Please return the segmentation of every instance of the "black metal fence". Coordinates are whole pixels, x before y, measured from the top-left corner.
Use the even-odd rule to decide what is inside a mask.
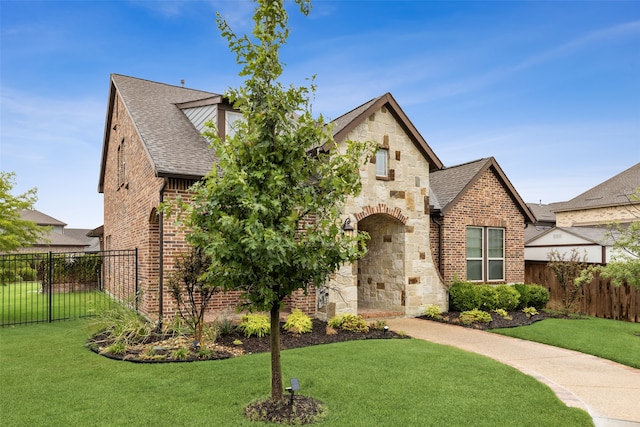
[[[102,309],[108,308],[115,304],[122,304],[137,310],[138,279],[137,250],[121,250],[92,253],[76,252],[54,253],[27,253],[0,255],[0,326],[47,322],[93,316]]]

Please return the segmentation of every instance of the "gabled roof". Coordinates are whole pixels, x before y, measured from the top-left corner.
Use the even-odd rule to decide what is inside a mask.
[[[115,74],[112,74],[103,142],[103,148],[98,191],[103,192],[106,158],[111,132],[115,124],[112,120],[117,93],[121,97],[124,107],[131,118],[148,157],[158,177],[172,177],[198,179],[210,171],[212,165],[217,159],[205,140],[183,111],[185,109],[226,102],[222,95]],[[348,133],[374,112],[384,106],[393,114],[415,145],[430,163],[430,170],[437,170],[444,166],[389,92],[363,104],[333,121],[333,130],[335,141],[342,141]]]
[[[619,234],[616,230],[612,231],[605,227],[554,227],[545,231],[526,241],[525,240],[525,245],[529,245],[533,246],[532,243],[544,236],[550,233],[561,231],[579,238],[591,243],[603,246],[613,246],[615,239]]]
[[[34,209],[29,209],[23,210],[20,213],[21,219],[34,222],[40,226],[60,226],[65,227],[67,224],[61,221]]]
[[[216,159],[206,140],[197,130],[182,111],[181,107],[221,101],[222,97],[218,94],[169,85],[121,75],[112,74],[104,135],[101,168],[99,182],[99,192],[103,191],[106,156],[112,128],[117,123],[112,123],[116,94],[120,95],[125,109],[131,118],[148,157],[158,177],[200,178],[210,171],[212,164]]]
[[[635,193],[640,186],[640,163],[638,163],[626,170],[566,202],[560,203],[555,207],[554,212],[561,212],[597,208],[619,206],[631,204],[639,204],[639,200],[631,200],[630,196]]]
[[[432,172],[429,177],[430,195],[430,203],[435,210],[439,210],[442,214],[446,215],[465,194],[470,189],[486,170],[492,169],[522,213],[526,223],[535,223],[535,217],[529,208],[519,195],[502,170],[494,158],[490,157],[446,168]]]
[[[373,113],[385,106],[388,110],[400,124],[411,140],[418,149],[425,157],[429,163],[430,167],[430,171],[441,169],[443,164],[433,151],[390,93],[385,94],[370,100],[343,115],[332,121],[334,139],[339,142],[344,140],[350,132]]]

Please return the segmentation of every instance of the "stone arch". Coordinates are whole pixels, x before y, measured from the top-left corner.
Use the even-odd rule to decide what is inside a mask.
[[[374,206],[367,206],[363,208],[360,212],[354,214],[355,218],[357,222],[369,216],[378,214],[382,214],[390,216],[394,218],[400,222],[405,226],[409,218],[402,214],[401,208],[392,208],[383,203],[379,203],[378,205]]]
[[[359,218],[357,225],[358,230],[365,231],[369,234],[370,238],[367,242],[367,254],[357,263],[357,287],[358,311],[362,313],[368,311],[378,311],[404,313],[406,297],[405,269],[406,247],[406,218],[401,213],[399,209],[391,209],[381,204],[371,210],[366,208],[355,218]]]

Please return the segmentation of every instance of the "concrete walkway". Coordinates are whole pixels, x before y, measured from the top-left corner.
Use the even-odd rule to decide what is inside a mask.
[[[388,326],[394,331],[402,331],[412,337],[458,348],[483,355],[513,367],[549,386],[563,402],[570,406],[586,410],[592,417],[597,427],[640,427],[640,370],[578,352],[467,328],[418,319],[406,318],[387,319]]]

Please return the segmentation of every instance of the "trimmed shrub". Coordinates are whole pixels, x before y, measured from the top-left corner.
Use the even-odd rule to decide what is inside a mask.
[[[434,304],[430,304],[425,310],[424,314],[428,317],[439,320],[442,319],[442,312],[439,306]]]
[[[347,331],[356,332],[363,332],[365,333],[369,331],[369,327],[365,320],[360,315],[348,314],[341,315],[335,316],[329,320],[328,325],[333,328],[339,328]]]
[[[270,334],[270,324],[269,315],[255,313],[242,316],[241,322],[238,327],[244,334],[247,337],[254,335],[258,337],[263,337]]]
[[[469,325],[476,322],[487,323],[491,322],[492,318],[488,312],[482,310],[474,309],[473,310],[465,311],[460,314],[460,322],[464,325]]]
[[[544,309],[550,298],[550,291],[541,285],[533,284],[517,284],[513,286],[520,294],[520,300],[517,308],[522,309],[526,307],[534,307],[537,309]]]
[[[296,334],[308,333],[312,331],[312,321],[310,317],[298,309],[294,309],[287,319],[283,327],[288,332]]]
[[[495,287],[485,284],[476,285],[476,290],[480,304],[476,308],[486,311],[490,311],[498,308],[498,299]]]
[[[497,303],[496,309],[503,309],[507,311],[511,311],[515,310],[518,306],[520,299],[520,294],[518,290],[512,286],[506,285],[500,285],[495,288]]]
[[[449,295],[450,309],[453,311],[466,311],[475,309],[480,307],[479,295],[476,291],[476,285],[469,282],[454,282],[449,289]]]

